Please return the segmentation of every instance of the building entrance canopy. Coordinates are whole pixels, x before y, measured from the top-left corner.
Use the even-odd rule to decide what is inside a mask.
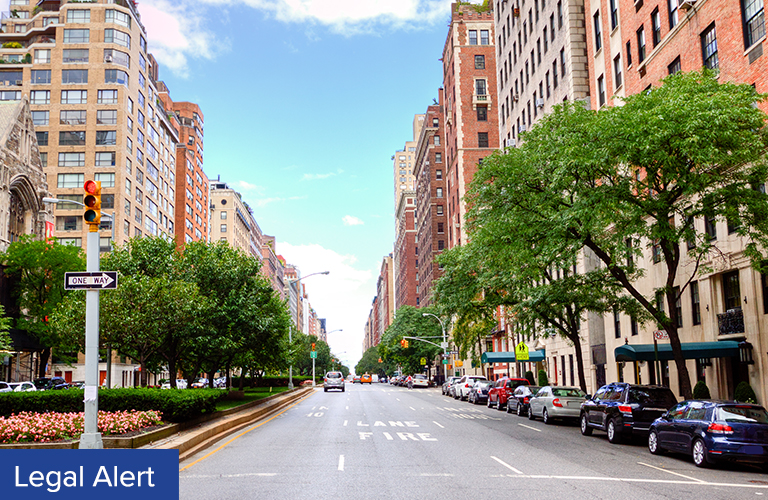
[[[717,341],[713,342],[700,342],[682,343],[682,351],[684,359],[697,359],[731,357],[739,355],[739,343],[735,341]],[[616,348],[614,352],[616,361],[654,361],[656,358],[653,344],[642,344],[636,345],[626,344]],[[673,360],[673,355],[671,345],[667,343],[662,344],[658,344],[658,360]]]
[[[482,363],[512,363],[517,362],[515,352],[484,352],[481,358]],[[529,358],[528,362],[541,362],[545,360],[545,349],[534,351],[529,352]]]

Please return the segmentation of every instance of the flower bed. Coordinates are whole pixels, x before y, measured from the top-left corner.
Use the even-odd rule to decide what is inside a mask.
[[[49,442],[76,439],[83,433],[84,421],[84,413],[44,413],[22,412],[5,418],[0,416],[0,444],[9,444],[25,442]],[[109,412],[99,411],[98,416],[98,431],[104,435],[119,435],[149,427],[160,425],[162,421],[160,412],[152,411],[132,411]]]

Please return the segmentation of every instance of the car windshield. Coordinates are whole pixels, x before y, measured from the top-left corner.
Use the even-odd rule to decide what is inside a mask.
[[[632,387],[629,392],[629,401],[639,403],[645,406],[656,406],[666,408],[672,407],[677,401],[674,395],[669,389],[661,388]]]
[[[764,424],[768,423],[768,413],[764,408],[755,406],[721,406],[717,408],[716,420],[737,423],[759,423]]]
[[[585,393],[579,389],[571,388],[565,388],[561,389],[553,389],[553,395],[557,397],[585,397]]]
[[[332,373],[328,373],[327,378],[335,379],[339,378],[343,378],[342,377],[341,373],[335,372],[337,373],[330,372]]]

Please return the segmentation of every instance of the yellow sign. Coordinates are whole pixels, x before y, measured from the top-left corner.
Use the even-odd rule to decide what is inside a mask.
[[[521,343],[517,344],[515,348],[515,353],[516,361],[529,361],[529,351],[528,347],[525,343],[521,342]]]
[[[458,360],[455,362],[457,367],[462,367],[463,365],[463,361],[459,360]]]
[[[420,365],[425,366],[427,362],[426,358],[422,357],[421,359],[420,357]]]

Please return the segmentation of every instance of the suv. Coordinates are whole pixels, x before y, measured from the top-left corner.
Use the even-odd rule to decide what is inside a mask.
[[[69,389],[69,384],[61,377],[55,377],[49,378],[45,377],[41,377],[34,380],[33,382],[36,388],[41,391],[46,390],[52,390]]]
[[[669,388],[662,386],[636,385],[625,383],[611,383],[602,387],[590,398],[581,404],[580,419],[581,433],[586,436],[592,435],[593,428],[603,430],[608,434],[608,440],[612,443],[619,443],[625,435],[630,436],[634,434],[647,434],[653,422],[664,414],[677,403],[677,399]]]
[[[488,392],[488,397],[487,406],[490,407],[496,406],[498,410],[502,410],[506,407],[508,398],[512,396],[514,389],[522,385],[529,385],[529,381],[524,378],[518,378],[502,377],[495,382]]]
[[[330,389],[340,389],[343,393],[345,390],[345,382],[344,377],[342,373],[338,371],[330,371],[325,374],[323,386],[325,393]]]

